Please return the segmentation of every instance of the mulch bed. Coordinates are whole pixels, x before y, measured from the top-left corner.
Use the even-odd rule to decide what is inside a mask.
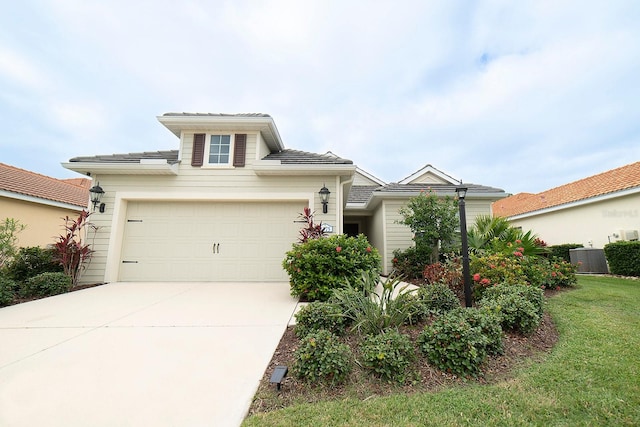
[[[299,344],[292,325],[287,328],[262,378],[257,392],[250,408],[249,415],[283,408],[297,403],[333,400],[349,397],[364,400],[374,397],[397,393],[434,392],[451,386],[473,384],[492,384],[509,379],[513,374],[515,368],[539,359],[549,352],[558,341],[558,333],[549,315],[545,313],[540,327],[530,336],[507,333],[504,340],[504,355],[490,357],[483,367],[481,375],[477,378],[460,378],[440,371],[427,364],[420,355],[415,378],[403,385],[391,384],[377,379],[356,365],[346,385],[333,386],[321,385],[311,386],[296,379],[291,373],[284,379],[279,392],[274,384],[268,383],[275,366],[284,365],[290,368],[293,364],[293,355]],[[423,325],[401,327],[401,332],[408,334],[415,341]],[[345,339],[355,353],[357,338],[349,334]],[[566,290],[547,290],[545,295],[549,297]]]

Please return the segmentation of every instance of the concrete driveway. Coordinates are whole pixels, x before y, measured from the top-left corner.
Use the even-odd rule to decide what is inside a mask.
[[[262,375],[296,306],[296,301],[289,296],[289,285],[285,283],[115,283],[0,309],[0,426],[237,426],[242,422]]]

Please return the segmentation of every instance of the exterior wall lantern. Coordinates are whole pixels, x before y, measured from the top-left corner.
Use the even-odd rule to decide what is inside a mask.
[[[330,193],[330,192],[326,186],[327,185],[322,185],[324,186],[320,189],[319,193],[323,207],[323,212],[324,214],[328,213],[328,201]]]
[[[99,183],[98,183],[89,190],[90,194],[91,201],[93,205],[93,211],[95,211],[98,206],[100,214],[105,212],[105,203],[101,203],[102,196],[105,194],[104,190],[100,187]]]
[[[471,307],[472,305],[471,284],[470,277],[469,256],[466,220],[465,197],[468,189],[465,187],[457,187],[456,192],[458,196],[459,213],[460,221],[460,227],[462,247],[462,266],[465,300],[466,307]]]

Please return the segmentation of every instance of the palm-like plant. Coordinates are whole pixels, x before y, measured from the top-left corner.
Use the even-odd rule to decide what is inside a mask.
[[[537,244],[538,236],[531,231],[524,232],[519,228],[512,227],[507,219],[502,217],[493,217],[489,215],[481,215],[476,218],[475,223],[467,233],[469,249],[473,253],[479,254],[484,252],[499,253],[509,253],[518,252],[524,255],[540,255],[547,251],[545,248]]]

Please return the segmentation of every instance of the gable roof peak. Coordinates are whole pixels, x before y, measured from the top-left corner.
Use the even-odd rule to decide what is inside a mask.
[[[424,165],[424,167],[398,182],[400,184],[409,184],[421,182],[421,178],[425,178],[426,176],[431,175],[437,177],[442,183],[446,183],[454,185],[458,185],[462,183],[462,180],[457,179],[440,170],[436,168],[430,164]]]

